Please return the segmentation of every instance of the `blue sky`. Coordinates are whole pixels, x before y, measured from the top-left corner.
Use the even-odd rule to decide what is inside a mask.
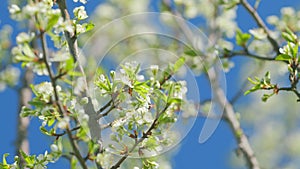
[[[218,169],[230,169],[230,155],[234,150],[237,147],[229,127],[225,122],[221,122],[215,132],[209,140],[203,144],[198,144],[198,138],[204,122],[204,118],[199,118],[185,139],[181,143],[180,148],[172,158],[173,169],[180,169],[184,168],[193,169],[207,168]],[[0,135],[2,136],[0,140],[0,156],[5,153],[10,153],[9,161],[13,160],[14,150],[14,141],[16,137],[16,123],[18,106],[17,105],[17,92],[11,89],[8,89],[0,93],[0,102],[1,108],[0,113],[2,118],[0,125]],[[29,136],[31,153],[43,153],[48,147],[51,142],[48,137],[41,134],[38,128],[40,122],[36,119],[31,119],[31,122],[29,130]],[[289,0],[284,1],[280,0],[275,0],[273,1],[262,1],[259,10],[259,12],[263,18],[269,15],[278,15],[280,12],[280,8],[284,6],[293,6],[297,8],[299,5],[299,1]],[[238,88],[236,82],[238,73],[244,60],[240,58],[235,58],[236,66],[233,71],[227,74],[228,97],[232,97]],[[250,17],[250,16],[244,9],[240,8],[238,12],[237,20],[240,27],[244,30],[256,27],[255,22]],[[9,17],[7,7],[7,1],[3,1],[0,7],[1,14],[0,17],[0,27],[6,24],[8,24],[15,28],[16,22],[10,20]],[[68,166],[62,159],[59,163],[49,165],[49,169],[56,168],[64,168]],[[87,5],[87,9],[91,14],[94,9],[99,1],[91,0]],[[13,35],[17,35],[16,31]]]

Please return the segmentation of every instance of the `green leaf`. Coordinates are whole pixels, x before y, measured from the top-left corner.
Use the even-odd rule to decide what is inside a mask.
[[[46,26],[46,31],[48,31],[52,29],[53,27],[58,21],[60,17],[60,14],[54,14],[56,15],[51,15],[48,21],[47,28]]]
[[[73,69],[74,69],[74,61],[73,57],[69,57],[69,58],[70,59],[66,60],[65,64],[66,62],[65,67],[66,72],[68,72]]]
[[[259,84],[261,82],[257,81],[256,81],[252,79],[249,77],[248,76],[248,81],[255,85]]]
[[[46,103],[42,101],[38,100],[34,99],[36,100],[33,100],[28,102],[30,105],[38,107],[45,106]]]
[[[177,104],[182,103],[182,99],[178,98],[171,98],[168,100],[168,104],[174,103]]]
[[[265,75],[265,79],[264,79],[267,84],[270,84],[271,82],[271,75],[269,71],[267,71]]]
[[[110,91],[108,87],[106,86],[107,85],[101,82],[96,82],[95,84],[100,88],[106,90],[106,91]]]
[[[7,165],[5,165],[1,163],[0,164],[0,168],[3,169],[9,169],[9,165],[5,164]]]
[[[185,62],[185,58],[183,57],[180,58],[175,62],[174,67],[174,72],[176,72],[183,66]]]
[[[94,24],[90,22],[91,23],[83,23],[85,24],[81,25],[85,27],[85,32],[87,32],[93,29],[95,25]]]
[[[295,41],[295,39],[293,35],[286,32],[282,32],[282,36],[287,42],[291,42],[294,43]]]
[[[246,46],[246,44],[251,37],[251,35],[247,33],[243,33],[239,30],[237,30],[236,35],[236,43],[240,46]]]
[[[291,59],[291,56],[286,54],[282,54],[278,55],[275,59],[275,60],[288,61]]]
[[[2,161],[3,165],[7,165],[6,157],[10,154],[9,153],[5,153],[3,156],[3,157]]]
[[[76,77],[81,76],[82,76],[82,73],[80,72],[74,71],[70,71],[68,74],[71,76],[78,76]]]
[[[45,127],[41,126],[40,129],[41,132],[46,135],[51,136],[51,134]]]
[[[49,125],[47,126],[52,126],[54,124],[55,120],[55,118],[51,118],[53,119],[49,119],[47,123]]]
[[[282,36],[287,42],[291,42],[296,44],[297,42],[297,36],[287,27],[285,28],[286,32],[282,32]]]
[[[165,103],[167,103],[167,99],[168,99],[166,95],[160,90],[154,90],[154,92],[157,98],[158,98],[164,102]]]
[[[248,95],[248,94],[258,90],[260,89],[259,85],[257,85],[251,88],[251,89],[246,91],[244,94],[244,95]]]
[[[265,102],[272,96],[275,94],[273,93],[271,94],[264,94],[262,97],[262,101]]]
[[[298,57],[298,53],[299,47],[298,42],[293,48],[293,58],[297,58]]]
[[[72,157],[70,164],[70,168],[72,169],[76,169],[77,164],[77,160],[76,157]]]
[[[188,50],[184,51],[184,55],[185,53],[186,55],[194,57],[194,56],[198,56],[196,52],[195,51],[191,49],[192,50]]]

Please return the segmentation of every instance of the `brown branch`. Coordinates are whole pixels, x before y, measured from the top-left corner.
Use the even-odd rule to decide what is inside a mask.
[[[260,16],[257,12],[256,9],[255,9],[249,4],[247,0],[240,0],[240,2],[244,7],[250,14],[254,19],[259,27],[263,29],[267,35],[267,37],[269,41],[273,47],[274,51],[276,51],[277,54],[279,54],[279,46],[275,39],[272,37],[270,31]]]
[[[297,101],[300,102],[300,92],[294,87],[280,87],[282,88],[278,88],[277,91],[288,91],[292,92],[298,97]]]
[[[47,45],[45,36],[45,32],[42,30],[40,30],[40,37],[42,48],[43,57],[43,61],[46,66],[47,71],[49,75],[50,80],[53,88],[55,100],[55,102],[58,108],[59,112],[62,117],[67,114],[66,113],[65,110],[64,110],[59,98],[58,92],[56,88],[57,84],[56,83],[55,77],[51,68],[48,61],[47,50]],[[83,169],[88,169],[87,165],[86,165],[85,161],[81,155],[77,144],[73,138],[73,136],[69,128],[67,127],[66,131],[71,144],[71,146],[74,152],[74,154],[78,160]]]
[[[112,98],[109,102],[99,109],[97,113],[101,113],[102,112],[107,108],[113,103],[113,99]]]
[[[114,105],[112,105],[105,113],[97,115],[97,119],[99,119],[106,116],[115,108],[117,107]]]
[[[91,97],[89,96],[88,89],[88,85],[85,73],[83,67],[79,61],[79,58],[77,38],[74,29],[74,33],[72,35],[69,31],[64,31],[64,34],[66,38],[70,52],[74,60],[74,62],[78,62],[78,68],[79,70],[82,74],[84,82],[84,96],[88,97],[88,101],[90,101],[84,107],[85,112],[89,117],[88,125],[90,130],[91,139],[99,144],[99,150],[95,153],[102,152],[103,147],[102,145],[101,132],[101,128],[96,117],[97,115],[93,105]],[[62,14],[62,16],[65,22],[66,21],[71,22],[69,13],[66,5],[66,1],[64,0],[57,0],[56,3],[57,3]],[[98,169],[102,169],[102,167],[100,164],[96,163],[96,165]]]
[[[246,51],[231,51],[229,55],[227,56],[219,57],[222,58],[232,58],[238,56],[243,56],[255,59],[267,61],[276,61],[275,58],[277,57],[266,57],[250,53]]]
[[[61,132],[63,133],[56,133],[51,135],[53,136],[60,137],[65,135],[66,134],[68,133],[65,131]],[[81,127],[82,126],[77,126],[79,127],[76,127],[70,130],[72,132],[80,129]]]

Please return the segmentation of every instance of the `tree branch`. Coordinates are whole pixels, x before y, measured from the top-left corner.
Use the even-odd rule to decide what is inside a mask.
[[[243,56],[256,59],[266,61],[276,61],[275,58],[277,57],[266,57],[254,54],[241,50],[242,51],[231,51],[229,55],[227,56],[223,56],[220,58],[232,58],[238,56]]]
[[[49,75],[51,83],[53,88],[55,100],[55,102],[59,110],[60,115],[63,117],[66,113],[61,104],[56,86],[57,86],[56,83],[55,77],[50,66],[48,61],[47,50],[47,45],[45,36],[45,32],[42,30],[40,30],[40,37],[42,46],[43,60],[43,61],[46,66],[47,71]],[[77,144],[73,138],[72,134],[68,126],[66,130],[66,131],[72,147],[74,153],[83,169],[88,169],[87,165],[86,165],[85,161],[81,155]]]
[[[213,66],[212,68],[208,69],[207,74],[209,76],[214,93],[216,99],[218,104],[222,106],[222,105],[226,106],[224,108],[225,118],[228,123],[229,124],[237,142],[240,149],[243,153],[246,161],[250,169],[260,169],[260,167],[253,150],[252,149],[246,136],[243,132],[242,127],[241,129],[240,124],[235,114],[235,112],[232,106],[228,101],[226,96],[220,86],[219,82],[217,78],[218,77],[217,73],[214,68]],[[172,10],[170,2],[167,0],[163,0],[163,2],[174,15],[178,17],[183,18],[181,14],[174,9]],[[184,22],[178,22],[179,25],[182,30],[185,34],[191,32]],[[187,34],[189,35],[186,35],[190,42],[193,42],[192,34]],[[273,42],[271,36],[271,42]],[[275,48],[275,44],[274,42],[274,46]],[[277,52],[278,48],[276,48]]]
[[[220,87],[218,83],[217,77],[217,73],[215,72],[214,68],[210,68],[208,72],[208,76],[209,76],[211,80],[212,88],[214,89],[214,93],[217,101],[220,106],[224,105],[224,117],[230,126],[232,131],[233,131],[236,142],[237,141],[239,148],[242,152],[248,165],[250,169],[260,169],[260,167],[253,150],[248,140],[248,139],[244,133],[237,118],[234,110],[232,106],[225,96],[224,92]]]
[[[117,161],[115,165],[110,168],[111,169],[116,169],[120,167],[120,166],[128,157],[134,150],[138,145],[151,135],[151,131],[158,125],[158,119],[160,116],[162,114],[167,110],[170,105],[168,103],[163,110],[159,113],[158,113],[156,117],[152,123],[151,125],[146,132],[143,132],[143,135],[138,139],[137,139],[135,143],[129,151],[127,151],[125,155],[118,161]]]
[[[267,35],[267,37],[269,41],[273,47],[274,51],[276,51],[277,54],[279,54],[279,46],[275,39],[272,37],[270,31],[262,19],[257,12],[256,9],[255,9],[249,4],[247,0],[240,0],[240,2],[244,7],[250,14],[254,19],[259,27],[263,29]]]
[[[84,96],[88,97],[88,103],[84,107],[85,112],[89,117],[88,125],[90,130],[91,139],[99,144],[99,150],[95,153],[102,152],[103,146],[101,136],[101,128],[96,117],[97,115],[93,105],[92,100],[88,92],[88,85],[83,67],[80,62],[79,58],[77,38],[75,34],[76,33],[72,34],[70,32],[66,31],[64,33],[67,41],[70,52],[73,58],[75,63],[78,62],[78,68],[81,73],[83,77],[84,85]],[[66,1],[64,0],[57,0],[56,2],[58,5],[63,17],[64,21],[68,21],[71,22],[69,13],[66,5]],[[102,169],[102,165],[101,167],[100,164],[96,163],[96,165],[98,169]]]
[[[292,92],[298,97],[297,101],[300,102],[300,92],[294,87],[283,87],[275,89],[278,91],[288,91]],[[267,90],[269,89],[264,89]]]
[[[108,115],[116,106],[114,105],[112,105],[105,113],[97,115],[97,119],[99,119],[103,117]]]
[[[112,98],[109,102],[99,109],[97,113],[101,113],[102,112],[107,108],[113,103],[113,99]]]

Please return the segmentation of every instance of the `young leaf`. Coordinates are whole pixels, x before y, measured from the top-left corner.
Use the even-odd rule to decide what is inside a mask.
[[[197,56],[197,53],[193,50],[188,50],[184,51],[184,55],[185,54],[189,56],[193,56],[191,57]]]
[[[286,54],[282,54],[278,55],[275,59],[275,60],[288,61],[291,59],[291,56]]]
[[[174,67],[174,72],[176,72],[183,66],[185,62],[185,58],[183,57],[180,58],[175,62]]]
[[[236,43],[240,46],[245,46],[248,41],[251,37],[251,35],[247,33],[243,33],[239,30],[237,30],[236,35]]]
[[[10,154],[6,153],[3,155],[3,157],[2,161],[3,165],[7,165],[6,157]]]
[[[48,31],[52,29],[53,27],[58,21],[60,17],[60,14],[53,14],[55,15],[51,15],[51,16],[48,20],[48,25],[47,23],[46,31]]]

